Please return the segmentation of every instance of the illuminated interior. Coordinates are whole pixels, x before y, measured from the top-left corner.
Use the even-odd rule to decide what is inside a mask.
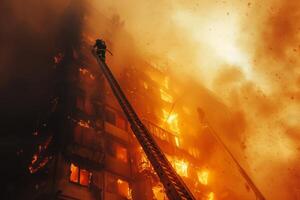
[[[71,162],[70,169],[70,175],[69,180],[74,183],[77,183],[83,186],[89,186],[91,179],[92,173],[84,169],[82,169],[72,163]]]

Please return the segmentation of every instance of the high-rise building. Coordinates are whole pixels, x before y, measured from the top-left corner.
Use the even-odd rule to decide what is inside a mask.
[[[89,53],[88,47],[82,49],[85,58],[78,56],[73,63],[69,74],[71,82],[67,84],[69,92],[66,102],[68,108],[67,121],[65,132],[64,151],[58,154],[54,165],[53,184],[52,188],[59,199],[105,199],[109,200],[120,199],[141,199],[150,200],[155,199],[160,200],[167,199],[162,185],[142,149],[132,133],[124,115],[94,59]],[[185,131],[180,129],[180,118],[171,107],[176,102],[173,98],[174,86],[169,77],[161,71],[151,65],[147,65],[140,69],[127,67],[118,78],[124,91],[146,126],[152,134],[178,174],[183,178],[185,182],[196,197],[213,200],[214,193],[207,187],[209,174],[207,170],[198,167],[202,165],[198,148],[194,146],[187,148],[181,135]]]

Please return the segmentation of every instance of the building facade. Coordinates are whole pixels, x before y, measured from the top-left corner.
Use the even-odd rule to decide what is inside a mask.
[[[64,151],[58,154],[54,166],[54,190],[58,199],[82,199],[87,200],[91,199],[123,200],[128,199],[163,200],[167,198],[162,185],[133,134],[123,113],[93,58],[88,56],[84,58],[77,58],[72,65],[69,88],[72,92],[68,95],[69,112],[67,118],[69,128],[65,130],[66,140]],[[170,81],[163,72],[150,65],[144,67],[140,71],[135,68],[126,68],[118,78],[125,93],[143,121],[175,169],[198,199],[214,199],[214,194],[207,185],[208,172],[201,170],[201,160],[199,156],[199,150],[195,147],[183,148],[184,141],[181,136],[183,130],[180,130],[178,114],[166,109],[171,108],[174,101]],[[86,56],[89,52],[87,47],[82,54]]]

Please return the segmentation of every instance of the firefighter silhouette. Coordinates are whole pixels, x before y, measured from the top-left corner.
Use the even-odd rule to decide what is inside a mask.
[[[100,39],[97,39],[93,47],[94,47],[96,53],[103,62],[105,62],[106,55],[106,51],[107,49],[106,45],[104,41]]]

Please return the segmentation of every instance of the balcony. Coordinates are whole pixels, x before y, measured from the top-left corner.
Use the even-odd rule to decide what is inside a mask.
[[[149,121],[144,119],[143,122],[144,126],[145,125],[152,135],[159,139],[168,143],[174,146],[177,146],[176,140],[176,136],[172,133],[169,132],[155,124]]]
[[[102,151],[98,148],[97,150],[90,148],[74,143],[68,146],[66,151],[65,156],[74,163],[79,165],[90,169],[91,168],[98,170],[102,169],[104,165],[104,161],[105,155],[104,157],[104,152]]]
[[[104,128],[105,132],[124,141],[128,143],[130,140],[129,133],[122,129],[117,127],[114,125],[108,122],[104,122]]]

